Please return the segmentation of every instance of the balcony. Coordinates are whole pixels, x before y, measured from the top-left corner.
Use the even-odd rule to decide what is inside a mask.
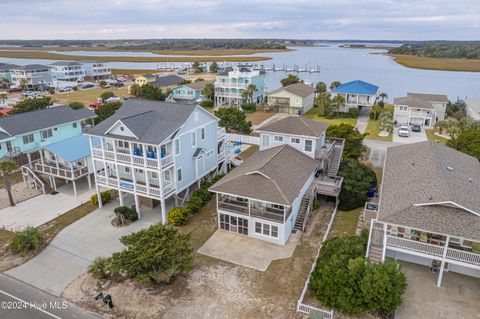
[[[218,209],[228,212],[267,220],[279,223],[284,223],[288,218],[292,212],[291,207],[285,209],[270,207],[268,207],[262,204],[260,205],[255,200],[253,205],[251,201],[241,201],[233,199],[231,197],[223,195],[224,196],[219,195],[218,200]]]
[[[224,197],[222,196],[218,202],[218,207],[219,209],[231,212],[238,214],[247,215],[248,217],[249,213],[249,207],[248,202],[237,201],[229,198],[228,197]]]
[[[131,175],[123,175],[118,177],[114,175],[110,175],[107,177],[104,175],[96,174],[96,182],[100,185],[108,187],[112,187],[119,188],[126,190],[136,191],[137,193],[144,194],[152,196],[161,197],[162,193],[159,184],[151,182],[147,183],[143,180],[137,180],[134,182],[131,177]],[[163,187],[163,196],[166,197],[173,195],[175,193],[176,189],[175,183],[171,182],[164,186]]]
[[[137,166],[153,168],[158,168],[159,166],[158,159],[154,158],[157,156],[155,153],[145,156],[140,155],[131,155],[128,149],[117,149],[116,153],[112,150],[102,150],[101,146],[97,146],[93,148],[93,157],[103,159],[115,161],[115,158],[117,162],[130,164],[132,163]],[[163,169],[173,163],[173,158],[172,154],[167,154],[161,159],[162,167]]]
[[[278,209],[271,207],[261,206],[255,207],[257,208],[252,207],[251,210],[250,214],[251,216],[276,222],[280,223],[284,223],[285,219],[286,221],[290,215],[291,211],[291,208],[287,209],[287,211],[281,210],[283,209]],[[286,215],[285,217],[283,216]]]
[[[217,130],[217,140],[221,139],[226,136],[226,131],[224,127],[218,127]]]
[[[81,167],[75,166],[71,167],[60,164],[57,167],[57,163],[44,158],[43,163],[39,161],[32,163],[35,171],[49,175],[70,180],[74,180],[84,176],[88,175],[88,167]]]
[[[335,197],[339,196],[341,189],[343,181],[343,177],[341,177],[337,176],[333,177],[322,175],[314,179],[314,183],[316,183],[316,189],[317,193],[329,196],[335,196]]]

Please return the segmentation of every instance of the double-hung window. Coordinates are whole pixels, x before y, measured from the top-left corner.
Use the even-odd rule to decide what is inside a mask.
[[[52,137],[53,134],[51,129],[49,129],[41,131],[42,139],[46,139],[50,137]]]
[[[312,140],[305,140],[304,150],[307,152],[312,152],[313,147],[313,143]]]
[[[191,134],[191,137],[192,147],[195,147],[196,145],[196,134],[194,130]]]
[[[296,144],[300,144],[300,138],[291,138],[291,143]]]
[[[283,136],[279,136],[275,135],[274,137],[274,141],[277,142],[283,142]]]
[[[23,144],[28,144],[33,142],[34,140],[34,136],[33,134],[30,134],[23,136]]]

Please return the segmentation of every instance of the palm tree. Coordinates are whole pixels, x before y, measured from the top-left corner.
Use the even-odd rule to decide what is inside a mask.
[[[384,131],[386,131],[391,132],[393,128],[393,113],[390,111],[385,111],[381,113],[380,118],[380,128]]]
[[[450,137],[454,138],[461,130],[459,121],[454,118],[450,117],[445,120],[446,124],[446,128],[445,129],[450,136]]]
[[[252,84],[249,84],[245,90],[245,91],[242,92],[242,98],[248,102],[252,102],[251,101],[253,97],[253,95],[257,90],[257,89],[256,85]]]
[[[315,93],[319,95],[322,94],[326,93],[327,89],[326,84],[323,82],[320,81],[316,84],[315,89]]]
[[[373,119],[373,120],[377,120],[382,111],[381,105],[380,107],[378,104],[374,104],[371,108],[371,109],[370,113],[371,112],[374,114]]]
[[[207,83],[202,91],[202,94],[207,97],[207,98],[212,99],[214,95],[214,85],[212,83]]]
[[[6,189],[8,196],[10,204],[10,206],[15,206],[15,203],[12,196],[11,189],[9,174],[16,168],[15,162],[12,162],[14,161],[10,159],[8,160],[4,160],[0,161],[0,172],[2,173],[4,182],[4,188]]]
[[[27,79],[20,79],[19,84],[21,88],[25,91],[29,83]]]
[[[5,78],[1,78],[3,79],[0,79],[0,87],[3,88],[8,88],[11,83],[9,79]]]
[[[334,89],[342,84],[340,81],[333,81],[330,85],[330,87],[329,85],[330,90],[334,90]]]
[[[336,95],[332,100],[332,101],[336,106],[336,111],[339,112],[339,110],[340,106],[345,104],[345,99],[344,97],[340,95]]]
[[[6,100],[8,96],[7,93],[0,93],[0,98],[2,101],[2,103],[5,103],[5,99]]]
[[[388,98],[388,95],[386,93],[382,92],[382,94],[381,92],[379,96],[381,99],[383,103],[384,101],[384,99]]]
[[[434,124],[434,128],[435,128],[439,130],[439,134],[443,135],[443,130],[447,128],[448,124],[446,121],[447,120],[441,120],[439,121]]]

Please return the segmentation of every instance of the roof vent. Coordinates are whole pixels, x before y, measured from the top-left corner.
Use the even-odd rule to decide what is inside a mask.
[[[447,168],[449,171],[453,171],[453,168],[449,166],[447,166]]]

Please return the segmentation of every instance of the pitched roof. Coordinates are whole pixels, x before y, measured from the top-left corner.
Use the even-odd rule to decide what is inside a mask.
[[[154,78],[153,79],[157,78],[156,77],[156,76],[152,74],[144,74],[140,76],[150,79]]]
[[[406,105],[413,108],[424,108],[433,109],[432,102],[438,102],[447,103],[449,98],[445,95],[432,94],[412,93],[407,93],[407,97],[402,97],[394,98],[394,105]]]
[[[20,65],[15,65],[15,67],[12,67],[11,70],[30,70],[47,69],[51,69],[52,67],[50,66],[38,64],[27,64],[29,65],[25,65],[19,66]]]
[[[82,65],[82,63],[74,61],[59,61],[57,62],[52,63],[49,65],[61,66],[65,66],[78,65]]]
[[[268,123],[256,130],[262,132],[270,132],[287,134],[294,135],[309,136],[313,137],[318,138],[325,132],[329,125],[325,123],[299,117],[295,116],[288,116],[272,123]]]
[[[186,84],[184,85],[194,90],[203,90],[207,84],[211,84],[214,82],[210,81],[208,81],[202,80],[204,81],[193,82],[189,84]]]
[[[6,70],[17,69],[21,67],[18,65],[2,63],[0,63],[0,70]]]
[[[173,74],[174,75],[169,75],[157,77],[156,80],[148,84],[158,87],[164,87],[178,84],[184,81],[185,81],[185,79],[177,75]]]
[[[269,93],[270,94],[268,95],[277,93],[282,91],[286,91],[298,96],[302,97],[306,97],[312,94],[314,94],[315,90],[311,87],[303,83],[296,83],[294,84],[288,85],[284,87],[280,88]]]
[[[480,238],[480,197],[478,191],[480,187],[480,162],[475,158],[435,142],[423,142],[391,147],[387,149],[379,208],[379,220],[416,228],[471,238]],[[421,204],[426,206],[417,206]],[[476,233],[472,230],[476,229]]]
[[[374,95],[378,93],[379,87],[375,85],[359,80],[354,81],[348,82],[339,86],[335,88],[332,92],[336,93],[357,94]]]
[[[115,114],[88,130],[85,134],[89,135],[111,137],[117,137],[124,140],[138,140],[150,144],[158,145],[181,127],[197,107],[195,105],[176,103],[170,103],[150,100],[128,99],[124,104]],[[115,135],[107,132],[118,121],[122,122],[138,139],[131,137]]]
[[[311,175],[317,166],[318,162],[287,144],[277,147],[258,152],[254,154],[243,163],[228,174],[210,188],[211,191],[228,194],[260,200],[283,205],[292,205],[292,204]]]
[[[85,108],[84,109],[74,110],[68,106],[56,106],[41,110],[22,113],[0,118],[0,127],[4,130],[11,136],[18,135],[43,129],[71,122],[95,117],[95,112]]]
[[[91,155],[90,147],[90,143],[87,136],[83,135],[80,135],[75,137],[55,143],[45,146],[45,149],[61,158],[66,161],[70,163],[80,160]],[[100,144],[100,139],[96,138],[92,138],[92,143],[94,146]]]

